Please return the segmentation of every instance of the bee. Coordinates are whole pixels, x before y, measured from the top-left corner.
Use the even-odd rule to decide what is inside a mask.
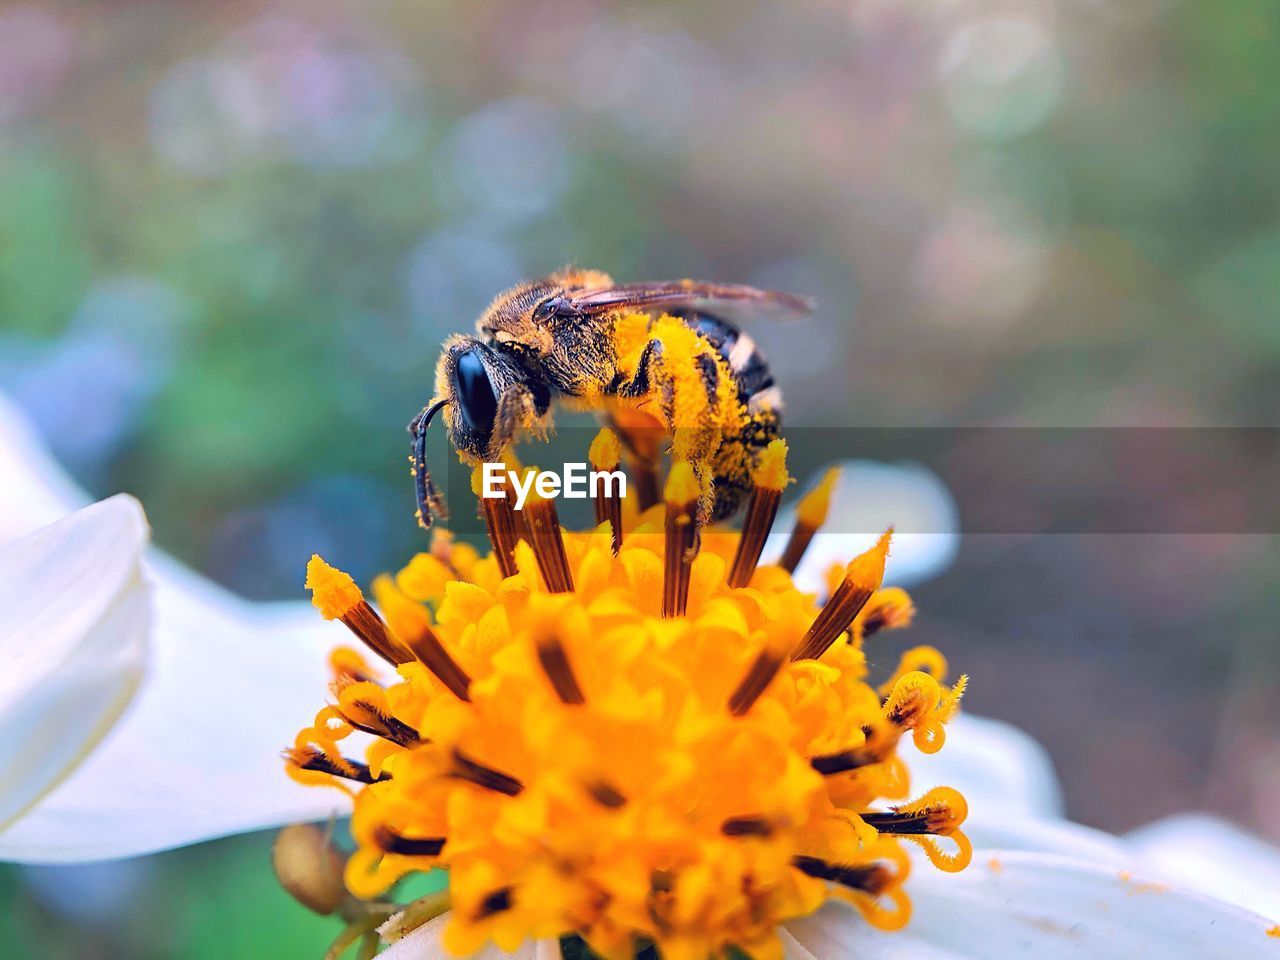
[[[812,309],[807,298],[740,285],[681,281],[619,285],[600,271],[566,268],[543,279],[521,284],[499,295],[479,317],[476,336],[456,335],[446,341],[436,369],[434,397],[409,424],[419,523],[424,527],[446,512],[426,464],[426,432],[434,417],[442,411],[449,441],[463,461],[470,465],[500,460],[510,445],[523,436],[546,437],[554,401],[599,412],[614,426],[631,455],[651,461],[656,451],[651,437],[660,431],[670,438],[674,455],[690,460],[703,483],[705,512],[715,521],[732,516],[750,489],[750,472],[760,451],[778,434],[783,405],[780,389],[755,342],[735,325],[742,316],[801,317]]]

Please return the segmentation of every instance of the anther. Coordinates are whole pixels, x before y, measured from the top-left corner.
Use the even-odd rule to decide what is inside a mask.
[[[914,604],[906,591],[896,587],[878,589],[861,612],[855,622],[858,639],[866,639],[885,629],[899,629],[910,625],[915,613]]]
[[[819,658],[841,634],[848,630],[855,617],[879,587],[883,578],[891,531],[882,535],[875,546],[849,563],[842,581],[817,616],[797,649],[792,655],[793,660]]]
[[[564,646],[560,638],[551,631],[547,631],[536,638],[536,648],[539,662],[558,698],[564,703],[570,705],[580,705],[585,703],[585,697],[574,673]]]
[[[509,796],[517,796],[523,789],[523,784],[518,779],[473,760],[455,748],[452,753],[452,767],[451,774],[458,779],[464,780],[486,789]]]
[[[367,764],[346,757],[334,758],[313,747],[303,747],[287,749],[282,755],[288,762],[298,769],[326,774],[364,784],[370,784],[390,779],[389,774],[384,773],[377,777],[373,776]]]
[[[628,798],[609,782],[598,780],[587,784],[587,791],[594,800],[602,806],[611,809],[618,809],[626,805]]]
[[[762,452],[753,475],[753,491],[747,510],[742,533],[728,578],[729,587],[740,588],[749,584],[758,564],[760,556],[775,519],[783,490],[789,481],[785,463],[787,448],[785,441],[776,438]]]
[[[413,655],[389,633],[385,623],[367,602],[351,576],[330,566],[316,554],[308,562],[305,586],[312,591],[312,601],[326,620],[339,619],[371,650],[393,666],[412,661]]]
[[[372,840],[379,848],[387,853],[403,856],[435,857],[439,855],[447,840],[441,837],[419,838],[406,837],[392,830],[384,824],[374,826]]]
[[[383,575],[375,579],[373,586],[374,595],[390,621],[397,638],[442,684],[460,700],[469,701],[470,676],[456,661],[446,649],[434,631],[426,609],[405,595],[389,576]]]
[[[913,835],[928,835],[949,836],[963,823],[967,816],[968,808],[963,796],[956,790],[946,787],[932,789],[917,800],[906,804],[893,806],[889,812],[869,812],[861,814],[861,819],[881,833],[906,836]]]
[[[622,540],[622,498],[617,495],[609,496],[614,486],[608,483],[596,483],[594,494],[595,519],[597,526],[607,521],[610,525],[613,554],[619,553]],[[591,444],[589,450],[589,460],[594,471],[606,473],[617,471],[621,454],[619,439],[610,429],[604,428],[598,434]]]
[[[475,919],[479,920],[511,909],[513,902],[513,888],[509,886],[494,891],[485,896],[479,906]]]
[[[795,526],[778,564],[792,574],[797,568],[814,536],[827,519],[832,492],[840,472],[837,466],[828,469],[817,486],[803,497],[797,507]]]
[[[528,538],[545,585],[550,593],[572,592],[574,587],[557,512],[554,501],[540,496],[531,484],[522,513],[528,528]]]
[[[863,865],[840,865],[813,856],[795,856],[791,862],[794,867],[809,876],[836,883],[849,888],[875,895],[881,892],[892,882],[893,874],[888,868],[877,864]]]
[[[858,748],[841,751],[829,754],[815,756],[810,759],[810,765],[817,773],[827,776],[848,772],[871,764],[878,763],[883,758],[874,751],[866,748]]]
[[[746,674],[730,696],[728,703],[729,712],[734,716],[741,716],[747,713],[773,680],[787,659],[785,651],[768,646],[757,654]]]
[[[686,610],[692,565],[699,549],[700,534],[698,516],[701,489],[690,463],[683,459],[672,466],[664,491],[666,506],[663,596],[662,615],[666,617],[683,616]]]
[[[725,820],[721,826],[721,834],[727,837],[756,837],[767,838],[773,834],[773,825],[763,817],[737,817]]]
[[[483,486],[482,467],[478,467],[472,474],[472,487],[477,496],[494,556],[504,577],[514,576],[518,571],[514,558],[514,549],[519,537],[518,521],[508,486],[507,474],[504,468],[502,480],[502,497],[482,497]]]

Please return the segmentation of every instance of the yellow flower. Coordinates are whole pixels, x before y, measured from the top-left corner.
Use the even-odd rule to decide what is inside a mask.
[[[552,502],[533,497],[519,516],[505,499],[484,503],[495,551],[483,556],[443,535],[396,574],[373,582],[377,613],[348,576],[313,557],[306,581],[323,616],[341,620],[397,674],[389,685],[352,649],[334,654],[333,698],[287,752],[288,771],[300,781],[338,786],[354,794],[352,830],[357,846],[346,867],[346,883],[355,896],[372,899],[410,872],[447,867],[453,912],[445,937],[446,948],[464,957],[490,941],[509,952],[527,939],[578,935],[604,960],[629,960],[648,943],[666,960],[705,960],[735,949],[759,960],[780,960],[776,927],[835,898],[851,901],[874,926],[894,930],[910,919],[904,841],[916,841],[941,870],[961,870],[969,860],[963,797],[945,786],[889,810],[873,806],[878,798],[908,799],[908,774],[896,751],[905,733],[926,753],[939,749],[965,682],[943,687],[945,660],[929,647],[910,650],[886,689],[869,686],[863,639],[909,622],[913,608],[903,591],[880,586],[891,536],[845,566],[824,602],[796,588],[790,573],[826,512],[811,501],[800,510],[809,521],[777,567],[757,564],[786,480],[784,443],[775,440],[758,465],[744,533],[700,528],[700,495],[688,463],[674,464],[660,504],[597,514],[628,518],[616,551],[609,520],[587,533],[562,531]],[[362,759],[344,754],[341,741],[359,731],[375,737]],[[617,458],[606,434],[592,459]],[[827,496],[830,480],[811,496]]]

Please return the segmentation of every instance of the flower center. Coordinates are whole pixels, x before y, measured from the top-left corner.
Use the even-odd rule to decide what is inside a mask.
[[[628,960],[651,944],[666,960],[701,960],[735,951],[763,959],[781,956],[775,928],[835,897],[853,903],[872,924],[890,930],[908,921],[906,841],[916,841],[939,869],[961,870],[969,861],[964,799],[947,787],[886,810],[874,802],[907,797],[908,778],[897,748],[905,733],[925,753],[938,750],[965,683],[942,687],[947,664],[931,647],[911,650],[879,692],[868,683],[863,643],[879,631],[906,626],[913,611],[905,592],[881,586],[890,534],[841,570],[824,604],[797,588],[790,574],[825,518],[830,476],[799,506],[799,524],[778,566],[758,563],[787,481],[784,443],[776,440],[758,459],[742,533],[702,525],[705,499],[696,464],[676,462],[657,505],[642,513],[628,501],[595,503],[599,527],[578,534],[561,529],[553,501],[533,496],[519,513],[506,498],[482,500],[493,551],[485,556],[443,534],[399,572],[373,581],[374,609],[349,577],[314,556],[306,581],[323,616],[340,620],[387,666],[388,683],[352,649],[333,654],[333,699],[286,754],[289,773],[303,782],[337,786],[353,794],[356,850],[346,865],[346,883],[356,897],[374,898],[410,872],[447,867],[453,911],[445,946],[465,956],[490,941],[509,951],[527,938],[581,936],[605,960]],[[605,430],[590,451],[593,464],[613,468],[619,461],[618,440]],[[342,742],[364,733],[369,741],[362,760],[345,755]],[[956,849],[945,853],[937,837],[951,837]]]

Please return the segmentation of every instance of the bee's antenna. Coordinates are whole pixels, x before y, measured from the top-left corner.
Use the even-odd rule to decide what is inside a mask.
[[[408,426],[413,442],[412,460],[417,506],[417,516],[419,524],[423,529],[430,529],[433,513],[442,517],[448,516],[445,505],[432,481],[426,462],[426,437],[427,429],[436,414],[451,401],[446,397],[429,404]]]

